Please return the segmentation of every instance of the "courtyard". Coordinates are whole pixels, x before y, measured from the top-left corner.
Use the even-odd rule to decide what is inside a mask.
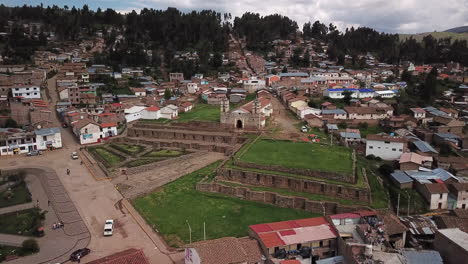
[[[317,216],[317,214],[293,209],[281,208],[271,205],[238,199],[218,194],[200,192],[195,189],[195,185],[207,175],[212,175],[219,162],[217,162],[194,172],[186,175],[166,185],[154,192],[133,200],[133,205],[153,228],[157,229],[164,237],[169,246],[179,247],[190,242],[188,224],[192,230],[192,242],[202,240],[204,236],[203,227],[205,222],[206,239],[213,239],[228,236],[234,236],[239,237],[248,235],[248,226],[254,224],[304,218]]]

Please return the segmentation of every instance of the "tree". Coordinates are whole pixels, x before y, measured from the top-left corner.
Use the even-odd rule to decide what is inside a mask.
[[[5,125],[5,127],[8,128],[17,128],[18,126],[17,122],[13,119],[10,117],[6,120]]]
[[[428,101],[432,101],[432,100],[436,94],[437,86],[437,80],[438,72],[436,67],[433,67],[432,69],[427,76],[422,90],[423,92],[421,95],[422,98]]]
[[[26,254],[31,253],[35,253],[40,251],[38,243],[35,239],[26,239],[28,240],[24,240],[22,244],[22,252]]]
[[[167,101],[168,100],[172,97],[172,93],[170,89],[167,88],[164,93],[164,97]]]
[[[350,105],[352,97],[350,96],[352,96],[352,92],[351,92],[347,90],[346,89],[343,93],[344,96],[343,101],[346,105]]]

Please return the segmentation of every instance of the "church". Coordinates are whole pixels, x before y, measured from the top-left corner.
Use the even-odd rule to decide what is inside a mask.
[[[266,118],[270,116],[273,112],[273,108],[270,99],[265,97],[257,97],[256,99],[234,110],[230,111],[229,101],[226,99],[221,102],[221,116],[220,121],[223,126],[230,128],[242,129],[251,130],[257,130],[265,127],[266,122]]]

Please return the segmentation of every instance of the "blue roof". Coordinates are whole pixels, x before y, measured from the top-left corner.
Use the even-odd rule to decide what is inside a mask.
[[[346,115],[347,114],[345,110],[341,109],[326,109],[321,111],[323,115],[330,114]]]
[[[348,88],[330,88],[326,90],[330,91],[328,92],[333,92],[348,91],[352,92],[357,91],[361,93],[365,93],[368,92],[366,93],[370,92],[372,93],[375,91],[372,89],[364,89]]]
[[[292,73],[280,73],[279,77],[308,77],[309,75],[308,73],[302,72],[294,72]]]
[[[47,128],[35,130],[35,134],[37,135],[44,136],[51,135],[55,134],[60,133],[60,129],[58,127],[54,127],[52,128]]]
[[[443,261],[439,252],[432,250],[424,250],[420,251],[412,250],[404,250],[403,249],[402,254],[405,258],[409,264],[443,264]]]
[[[420,140],[416,141],[413,142],[413,143],[418,150],[425,153],[427,152],[438,153],[430,144],[424,141]]]
[[[413,178],[412,180],[405,172],[400,170],[396,170],[395,172],[391,174],[391,177],[400,184],[405,183],[413,182]]]
[[[326,125],[329,130],[338,130],[338,126],[335,124],[328,124]]]
[[[329,264],[344,263],[344,257],[342,256],[337,256],[335,257],[329,258],[318,260],[317,259],[316,264]]]
[[[416,180],[421,181],[433,179],[440,179],[443,181],[445,181],[451,178],[455,178],[451,173],[441,168],[437,168],[433,170],[422,170],[420,171],[416,170],[406,171],[405,173],[412,178]]]
[[[373,94],[374,90],[372,89],[358,89],[359,92],[372,92]]]

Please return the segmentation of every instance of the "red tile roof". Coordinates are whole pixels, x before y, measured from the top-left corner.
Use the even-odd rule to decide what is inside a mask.
[[[112,127],[117,127],[117,123],[113,122],[108,122],[110,123],[103,123],[99,125],[103,128]]]
[[[332,220],[333,219],[339,219],[354,218],[358,218],[362,217],[358,214],[352,213],[341,213],[343,214],[338,214],[330,216]]]
[[[149,260],[147,258],[144,254],[142,250],[132,248],[121,252],[116,253],[106,257],[89,262],[87,263],[90,264],[150,264]]]
[[[295,260],[284,260],[279,263],[281,264],[300,264],[302,263],[298,260],[294,259]]]
[[[286,245],[285,243],[279,236],[276,232],[272,232],[268,233],[264,233],[258,234],[265,247],[270,248],[278,246]]]
[[[146,111],[155,112],[159,111],[160,109],[160,108],[156,106],[153,106],[145,108]]]

